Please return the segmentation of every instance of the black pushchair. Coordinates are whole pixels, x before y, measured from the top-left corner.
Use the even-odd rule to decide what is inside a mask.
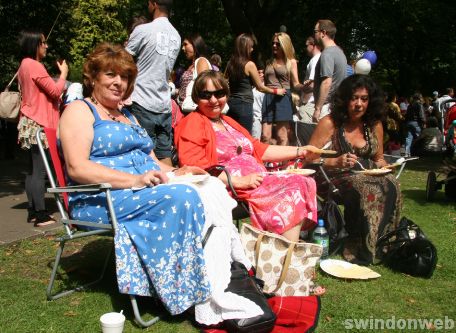
[[[435,196],[435,192],[443,188],[447,198],[454,200],[456,200],[456,158],[455,154],[456,148],[456,119],[451,118],[451,113],[456,111],[456,105],[450,108],[445,115],[443,111],[445,104],[456,102],[456,99],[450,99],[440,105],[440,111],[444,120],[443,126],[445,135],[444,138],[445,147],[443,163],[442,167],[435,171],[430,171],[428,174],[426,188],[426,201],[432,201]],[[443,176],[447,177],[440,180],[437,180]]]

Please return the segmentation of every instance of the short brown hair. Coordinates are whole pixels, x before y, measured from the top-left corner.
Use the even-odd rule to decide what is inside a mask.
[[[126,92],[122,98],[125,99],[130,96],[133,90],[135,81],[137,74],[137,68],[133,58],[122,46],[108,43],[101,43],[88,55],[83,66],[83,72],[84,94],[86,96],[91,94],[93,90],[93,82],[102,71],[111,70],[118,74],[127,76],[128,82]]]
[[[199,74],[195,81],[192,91],[192,99],[196,104],[200,99],[200,94],[206,89],[206,84],[210,79],[214,85],[218,90],[220,89],[224,90],[226,96],[229,96],[230,91],[229,90],[229,86],[227,81],[224,77],[223,74],[218,71],[209,70],[205,70]]]
[[[322,31],[325,31],[328,37],[330,37],[333,41],[335,38],[335,37],[337,30],[335,25],[331,20],[325,19],[320,19],[322,20],[318,20],[318,29]]]

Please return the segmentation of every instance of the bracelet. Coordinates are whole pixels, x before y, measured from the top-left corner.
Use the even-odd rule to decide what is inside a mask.
[[[322,157],[320,157],[320,162],[321,166],[324,166],[325,162],[326,159]]]
[[[174,172],[178,170],[178,168],[174,168],[170,171],[173,172]]]
[[[278,89],[277,88],[273,88],[273,94],[276,95],[277,95]]]
[[[300,155],[300,147],[297,147],[296,152],[296,157],[297,159]]]

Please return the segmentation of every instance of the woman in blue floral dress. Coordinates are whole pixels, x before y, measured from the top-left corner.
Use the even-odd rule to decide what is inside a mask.
[[[137,71],[132,57],[119,46],[100,44],[88,57],[84,65],[84,84],[89,98],[72,102],[63,113],[59,126],[59,136],[66,163],[66,171],[72,183],[82,184],[107,182],[111,184],[114,204],[119,224],[115,237],[115,245],[118,285],[121,293],[149,296],[156,293],[171,314],[181,313],[193,305],[204,301],[210,297],[210,285],[207,277],[203,253],[201,234],[205,220],[203,205],[194,187],[182,184],[166,184],[168,180],[167,172],[171,172],[172,168],[158,161],[153,152],[153,143],[145,130],[138,125],[135,118],[124,109],[119,109],[120,102],[131,94]],[[104,194],[77,193],[70,197],[70,210],[73,218],[109,223]],[[203,174],[204,170],[194,167],[184,167],[175,171],[176,176],[188,173]]]

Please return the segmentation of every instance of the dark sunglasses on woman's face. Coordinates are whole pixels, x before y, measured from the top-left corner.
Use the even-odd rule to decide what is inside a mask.
[[[206,91],[208,90],[203,91],[199,94],[199,98],[201,99],[208,100],[212,98],[212,96],[214,96],[218,99],[226,96],[226,92],[222,89],[214,91]]]

